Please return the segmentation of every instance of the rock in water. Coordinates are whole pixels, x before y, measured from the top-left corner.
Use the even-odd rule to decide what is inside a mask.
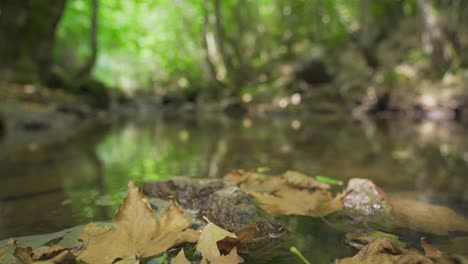
[[[255,226],[258,230],[255,235],[258,241],[267,238],[276,237],[282,233],[284,229],[275,219],[260,208],[251,197],[234,184],[220,179],[193,179],[185,177],[177,177],[167,181],[146,183],[142,190],[146,196],[167,199],[174,197],[180,205],[186,209],[195,210],[198,218],[206,217],[215,224],[231,232],[234,232]]]

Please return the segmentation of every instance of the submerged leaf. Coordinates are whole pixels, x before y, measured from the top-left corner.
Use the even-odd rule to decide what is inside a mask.
[[[98,263],[112,263],[117,259],[124,259],[135,255],[139,260],[160,254],[170,248],[186,242],[195,242],[198,238],[198,233],[194,230],[188,228],[189,224],[189,219],[184,218],[182,210],[175,204],[161,212],[159,221],[157,223],[154,218],[154,213],[145,197],[135,185],[131,181],[128,186],[128,194],[122,205],[120,205],[113,219],[114,229],[104,228],[99,228],[93,225],[88,225],[82,233],[82,238],[86,247],[84,251],[79,255],[79,259],[91,264]]]

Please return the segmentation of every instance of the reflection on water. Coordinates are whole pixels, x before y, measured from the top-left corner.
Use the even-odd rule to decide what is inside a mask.
[[[161,120],[122,124],[109,128],[100,128],[64,145],[39,150],[10,160],[7,155],[0,163],[0,239],[11,236],[50,232],[90,221],[110,219],[115,209],[124,194],[127,182],[131,179],[139,183],[152,180],[165,179],[175,175],[186,175],[196,177],[220,177],[233,168],[253,169],[266,166],[273,174],[292,169],[311,175],[324,175],[344,180],[354,177],[370,178],[388,191],[447,204],[466,213],[468,196],[468,179],[466,175],[468,158],[468,138],[464,137],[465,132],[461,127],[430,123],[411,124],[400,122],[353,121],[335,117],[276,117],[269,119],[214,119]],[[304,234],[304,219],[294,220],[299,231]],[[337,243],[332,235],[329,244]]]

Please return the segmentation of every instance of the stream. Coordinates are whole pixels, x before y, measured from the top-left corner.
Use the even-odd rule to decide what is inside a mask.
[[[108,221],[125,194],[128,180],[133,180],[138,184],[148,181],[161,180],[180,175],[202,178],[220,178],[232,169],[250,169],[276,174],[289,170],[296,170],[312,176],[321,175],[346,181],[352,178],[368,178],[393,195],[411,198],[446,206],[468,216],[468,144],[467,129],[457,124],[426,121],[354,120],[334,115],[321,115],[279,114],[261,118],[231,118],[220,116],[212,116],[177,118],[160,116],[95,128],[68,142],[45,148],[36,147],[25,150],[19,155],[2,155],[0,162],[0,240],[11,236],[32,235],[52,232],[93,221]],[[344,245],[344,233],[335,230],[321,220],[304,217],[289,217],[285,220],[291,233],[290,246],[296,246],[313,264],[331,260],[336,257],[351,256],[355,251]],[[285,253],[265,251],[252,254],[253,263],[266,263],[273,260],[277,263],[294,263],[297,257]],[[7,136],[0,140],[0,153],[10,147]]]

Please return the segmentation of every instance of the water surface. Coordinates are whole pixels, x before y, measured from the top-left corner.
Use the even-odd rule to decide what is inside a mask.
[[[420,122],[352,120],[335,116],[320,116],[288,115],[263,118],[230,118],[222,117],[174,118],[157,118],[125,123],[108,127],[97,128],[67,143],[52,147],[32,149],[13,155],[4,154],[0,163],[0,239],[12,236],[37,234],[51,232],[91,221],[109,220],[125,192],[129,179],[141,183],[146,181],[166,179],[176,175],[210,178],[221,177],[230,170],[239,168],[268,170],[272,174],[281,173],[287,170],[295,170],[311,175],[323,175],[343,180],[355,177],[370,178],[386,191],[400,195],[447,205],[466,215],[468,211],[468,139],[465,128],[455,124]],[[287,220],[292,231],[296,234],[291,242],[312,259],[317,259],[317,255],[330,259],[336,256],[350,255],[353,251],[343,245],[343,234],[335,231],[320,220],[303,217],[294,217]],[[0,147],[8,144],[8,137],[4,137]],[[268,257],[259,255],[256,260],[267,260]]]

